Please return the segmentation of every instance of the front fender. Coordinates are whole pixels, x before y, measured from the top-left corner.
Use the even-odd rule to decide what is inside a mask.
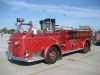
[[[60,48],[60,43],[61,45],[60,39],[61,41],[60,36],[55,37],[57,38],[51,36],[47,36],[47,39],[46,39],[48,42],[47,41],[44,47],[44,49],[43,53],[44,51],[43,55],[44,53],[44,58],[46,58],[46,55],[49,48],[53,46],[56,46]]]
[[[44,60],[46,57],[47,51],[48,51],[50,47],[54,46],[58,46],[60,49],[60,46],[58,44],[54,43],[50,45],[45,48],[44,55]]]

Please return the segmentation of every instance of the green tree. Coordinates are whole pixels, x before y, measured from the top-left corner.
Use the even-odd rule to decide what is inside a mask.
[[[15,31],[15,29],[12,29],[8,30],[8,33],[14,33]]]
[[[3,28],[2,27],[1,32],[6,33],[8,32],[8,30],[5,26],[5,28]]]
[[[15,32],[15,29],[8,29],[6,26],[4,29],[3,27],[0,31],[0,33],[3,32],[3,33],[7,33],[11,34]]]

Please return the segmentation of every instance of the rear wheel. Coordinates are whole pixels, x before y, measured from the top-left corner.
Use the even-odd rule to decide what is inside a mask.
[[[84,46],[84,50],[83,48],[82,53],[84,53],[84,54],[88,52],[89,50],[90,52],[90,45],[87,41]]]
[[[58,58],[58,52],[57,48],[53,47],[50,47],[47,52],[45,61],[46,61],[47,64],[52,64],[56,62]]]

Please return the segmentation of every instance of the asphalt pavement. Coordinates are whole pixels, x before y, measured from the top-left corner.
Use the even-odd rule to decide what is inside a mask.
[[[90,51],[86,54],[82,54],[78,52],[75,52],[67,54],[63,56],[62,60],[56,62],[56,63],[49,65],[44,62],[44,60],[39,61],[30,63],[26,63],[17,61],[8,61],[7,58],[6,54],[7,48],[8,47],[7,40],[9,39],[10,35],[8,34],[4,34],[2,39],[2,37],[0,37],[0,75],[100,75],[100,46],[98,46],[92,45],[91,50],[92,51]]]

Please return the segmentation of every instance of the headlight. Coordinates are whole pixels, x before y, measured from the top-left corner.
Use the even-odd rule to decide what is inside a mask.
[[[17,42],[16,40],[15,45],[18,46],[19,44],[18,40]]]

